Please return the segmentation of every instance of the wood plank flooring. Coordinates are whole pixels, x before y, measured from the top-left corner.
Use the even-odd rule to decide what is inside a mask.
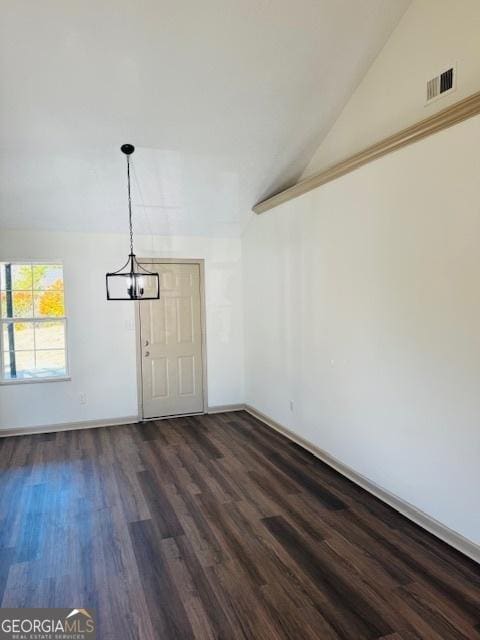
[[[480,567],[419,528],[244,411],[131,425],[0,439],[0,601],[3,607],[83,607],[96,609],[99,640],[282,639],[319,640],[455,640],[480,638]]]

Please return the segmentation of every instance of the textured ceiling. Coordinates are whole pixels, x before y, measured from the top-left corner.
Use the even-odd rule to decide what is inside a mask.
[[[224,236],[238,236],[252,205],[265,194],[296,179],[407,7],[409,0],[135,0],[41,0],[4,0],[0,25],[0,227],[82,231],[122,232],[126,229],[125,168],[119,146],[126,141],[135,144],[133,189],[137,230],[149,233]]]

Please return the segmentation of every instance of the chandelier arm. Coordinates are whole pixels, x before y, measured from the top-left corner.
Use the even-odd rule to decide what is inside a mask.
[[[152,275],[157,276],[158,274],[154,272],[148,270],[144,268],[140,265],[139,266],[139,270],[140,268],[139,274],[140,272],[147,275]]]
[[[108,273],[107,275],[114,275],[122,273],[126,267],[130,264],[130,255],[127,261],[121,268],[116,271]]]
[[[146,274],[151,275],[158,275],[154,272],[150,271],[144,267],[141,263],[139,263],[136,257],[134,259],[136,267],[138,268],[138,270]]]

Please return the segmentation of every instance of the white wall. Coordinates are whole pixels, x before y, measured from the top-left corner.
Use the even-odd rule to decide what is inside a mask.
[[[22,427],[88,420],[107,419],[137,415],[134,304],[127,302],[107,302],[105,295],[105,273],[122,265],[128,251],[127,236],[71,233],[33,233],[0,230],[0,260],[63,260],[69,329],[69,350],[71,381],[0,386],[0,428]],[[214,239],[194,237],[138,237],[135,246],[138,255],[146,257],[205,258],[208,389],[209,406],[243,402],[243,342],[241,284],[241,248],[239,239]],[[80,405],[79,395],[82,391],[87,394],[87,405]]]
[[[480,116],[386,157],[262,215],[252,217],[243,240],[247,402],[377,484],[474,542],[480,543],[480,226]]]
[[[400,22],[312,159],[304,173],[304,177],[314,174],[385,137],[421,120],[480,89],[480,2],[476,0],[413,0]],[[426,81],[455,62],[457,66],[457,90],[425,107]]]

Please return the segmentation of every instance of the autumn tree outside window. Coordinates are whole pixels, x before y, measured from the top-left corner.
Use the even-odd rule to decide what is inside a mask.
[[[0,382],[22,381],[60,378],[68,376],[67,365],[66,331],[67,321],[65,312],[63,266],[58,263],[22,263],[0,262]]]

